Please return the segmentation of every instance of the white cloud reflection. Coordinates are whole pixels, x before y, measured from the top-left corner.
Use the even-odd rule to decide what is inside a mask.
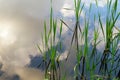
[[[24,71],[24,66],[27,64],[29,64],[30,60],[30,55],[34,56],[39,53],[37,53],[37,49],[35,46],[38,42],[40,39],[40,35],[43,30],[43,23],[44,19],[48,19],[50,7],[50,0],[0,0],[0,63],[1,61],[3,65],[2,70],[6,72],[7,73],[9,73],[10,67],[11,65],[13,68],[22,67],[20,70],[22,71],[17,71],[20,73],[18,73],[22,79],[20,80],[38,80],[40,79],[39,75],[38,78],[34,77],[32,78],[32,74],[34,71],[38,73],[35,74],[40,74],[40,72],[36,70],[27,70],[25,69]],[[53,7],[55,12],[59,13],[60,8],[61,9],[63,2],[62,0],[53,0]],[[29,77],[28,77],[31,72],[31,78]],[[4,80],[4,76],[3,79],[1,80]],[[24,72],[26,71],[26,73]],[[34,74],[33,76],[35,76]],[[6,78],[5,80],[7,80]]]
[[[65,0],[63,7],[63,9],[61,9],[61,13],[62,13],[64,17],[69,17],[74,16],[74,0]],[[96,5],[96,1],[94,0],[81,0],[82,3],[85,3],[85,7],[88,8],[90,7],[90,4],[92,4]],[[102,8],[106,6],[107,2],[107,0],[98,0],[98,7],[101,7]],[[64,8],[73,9],[71,10],[65,10]],[[84,9],[83,12],[81,16],[83,17],[85,13],[84,14]],[[113,0],[113,2],[114,2],[114,1]]]

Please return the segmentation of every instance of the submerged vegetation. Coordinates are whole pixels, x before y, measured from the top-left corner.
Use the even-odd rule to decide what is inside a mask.
[[[59,57],[60,59],[61,54],[59,54],[57,50],[60,49],[60,51],[62,46],[61,42],[62,30],[62,25],[64,25],[73,33],[71,37],[71,44],[70,48],[72,48],[73,43],[75,43],[75,52],[72,54],[76,55],[76,62],[73,69],[72,69],[74,72],[74,80],[116,80],[120,79],[120,59],[119,46],[118,46],[120,39],[120,31],[119,27],[116,26],[116,23],[120,15],[120,10],[119,12],[117,8],[118,4],[118,0],[107,0],[107,12],[105,20],[105,22],[104,24],[101,18],[101,15],[99,11],[98,12],[97,16],[93,15],[94,19],[94,24],[95,24],[98,18],[98,23],[100,27],[99,27],[95,25],[94,26],[93,36],[92,43],[89,40],[89,36],[90,17],[92,3],[90,6],[89,11],[86,11],[85,13],[84,22],[84,26],[82,30],[81,25],[80,18],[84,7],[84,3],[81,2],[81,0],[74,0],[74,4],[75,20],[74,30],[71,29],[64,21],[65,20],[60,19],[61,24],[59,27],[59,40],[56,40],[58,25],[58,20],[53,18],[53,10],[51,5],[51,9],[49,25],[49,31],[47,28],[48,25],[47,25],[45,20],[44,25],[44,33],[42,36],[42,41],[44,49],[41,49],[39,45],[37,45],[37,46],[39,50],[42,54],[43,55],[42,59],[43,59],[39,66],[38,67],[44,66],[45,76],[45,80],[68,80],[65,74],[67,74],[67,71],[64,75],[62,72],[61,66],[64,66],[60,60]],[[97,48],[97,46],[102,42],[103,42],[105,43],[105,47],[103,51],[99,52]],[[100,31],[101,31],[103,36],[103,40],[99,40]],[[67,57],[65,61],[69,60],[69,55],[71,55],[69,52]],[[96,0],[96,3],[98,9],[98,1]],[[72,9],[64,8],[67,10],[71,10]],[[118,32],[114,32],[115,29]],[[92,48],[90,45],[90,44],[92,44]],[[51,0],[51,4],[52,4],[52,0]],[[87,16],[87,12],[88,14],[89,16]],[[106,24],[105,25],[105,26],[102,25]],[[67,65],[66,62],[65,65]]]

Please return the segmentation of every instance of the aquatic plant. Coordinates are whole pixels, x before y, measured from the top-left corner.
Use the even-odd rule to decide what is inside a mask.
[[[59,39],[60,45],[56,45],[56,39],[58,22],[56,18],[55,20],[53,17],[53,10],[51,5],[51,10],[50,17],[49,28],[47,32],[47,25],[45,20],[44,25],[44,35],[42,35],[42,41],[44,48],[43,52],[42,49],[37,45],[38,48],[41,53],[43,53],[43,60],[38,67],[39,67],[42,65],[44,65],[45,71],[45,79],[48,80],[67,80],[66,75],[62,76],[61,77],[61,73],[62,71],[60,66],[62,65],[60,61],[59,60],[60,54],[57,53],[57,49],[62,47],[61,45],[60,38],[62,35],[62,26],[63,24],[73,33],[71,37],[71,43],[70,50],[72,47],[73,43],[75,43],[75,52],[73,53],[76,57],[76,62],[74,66],[74,69],[72,69],[74,72],[74,79],[77,80],[110,80],[112,79],[117,80],[116,78],[120,79],[120,72],[119,68],[120,64],[120,54],[118,53],[119,51],[119,46],[118,46],[120,38],[120,30],[116,25],[116,23],[120,15],[120,13],[117,8],[118,4],[118,0],[113,1],[111,0],[107,0],[107,14],[105,20],[107,20],[103,23],[99,10],[97,15],[93,15],[94,17],[94,24],[97,23],[97,18],[98,20],[99,27],[96,27],[96,25],[94,25],[93,37],[92,42],[92,47],[91,47],[89,38],[88,37],[89,33],[90,19],[90,14],[92,10],[92,4],[90,4],[89,10],[85,12],[84,23],[83,28],[81,28],[80,20],[83,9],[85,4],[80,1],[82,0],[74,0],[74,9],[65,8],[63,9],[70,10],[74,10],[75,16],[75,25],[72,27],[74,28],[73,31],[63,19],[60,19],[61,22],[59,34],[60,35]],[[105,47],[103,51],[104,52],[98,52],[97,46],[102,42],[103,40],[105,44]],[[101,29],[103,39],[99,40],[100,31]],[[67,56],[66,61],[69,60],[70,51]],[[98,2],[99,1],[95,0],[97,8],[98,8]],[[116,34],[115,32],[114,34],[114,30],[117,30]],[[51,4],[52,4],[52,0],[51,0]],[[88,12],[88,16],[87,18],[87,14]],[[102,25],[105,24],[105,26]]]

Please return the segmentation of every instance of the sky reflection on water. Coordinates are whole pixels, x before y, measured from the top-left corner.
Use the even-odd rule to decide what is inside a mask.
[[[42,31],[43,33],[43,24],[44,20],[49,20],[50,5],[50,1],[49,3],[48,0],[23,0],[10,0],[12,1],[4,0],[0,0],[0,14],[0,35],[2,31],[5,31],[2,33],[2,37],[0,36],[0,62],[3,64],[2,67],[0,74],[1,75],[0,80],[10,80],[10,76],[11,77],[15,77],[13,75],[17,74],[21,77],[19,79],[15,79],[16,80],[39,80],[40,78],[39,74],[43,75],[43,72],[38,72],[38,69],[32,69],[25,66],[28,65],[29,65],[31,60],[30,55],[33,57],[35,57],[39,55],[40,54],[35,46],[38,42],[39,44],[41,40],[40,35]],[[74,7],[73,0],[53,0],[53,2],[54,16],[58,18],[59,19],[61,18],[65,20],[67,24],[69,24],[72,29],[73,29],[73,27],[75,19],[74,15],[74,11],[68,11],[63,9],[63,8],[67,8],[74,9]],[[84,24],[85,11],[88,11],[90,4],[91,1],[92,3],[92,9],[90,14],[90,18],[89,37],[91,40],[93,36],[91,36],[93,33],[93,25],[94,27],[93,18],[94,14],[98,15],[97,14],[98,10],[101,13],[101,16],[104,24],[105,26],[106,10],[106,0],[99,0],[98,4],[99,6],[97,10],[97,8],[95,4],[95,1],[91,0],[82,0],[82,3],[85,3],[85,7],[83,11],[80,19],[82,28]],[[63,36],[63,42],[65,50],[61,53],[67,53],[71,39],[72,34],[64,25],[62,34]],[[66,68],[67,70],[68,66],[72,66],[74,65],[69,62],[73,62],[74,64],[74,57],[72,54],[71,59],[68,63],[69,64]],[[4,30],[5,26],[7,28],[5,25],[3,28],[3,24],[7,25],[11,26],[10,27],[9,31]],[[120,18],[119,18],[116,24],[116,26],[120,27]],[[33,78],[30,79],[26,76],[30,75],[28,74],[33,75]],[[99,46],[100,49],[102,49],[104,43],[101,43]],[[118,13],[120,10],[120,2],[119,0],[118,7]],[[37,76],[31,73],[35,72],[37,75]],[[14,70],[14,72],[11,72],[11,70]],[[7,39],[5,39],[6,37],[7,35]],[[26,72],[25,74],[24,72],[25,70]],[[97,22],[96,25],[98,25]],[[11,79],[12,80],[13,80],[12,78]]]

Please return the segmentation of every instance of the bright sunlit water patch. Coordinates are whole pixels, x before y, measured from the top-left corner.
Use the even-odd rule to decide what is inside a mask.
[[[5,30],[1,31],[0,36],[2,39],[7,39],[8,36],[9,38],[9,32],[6,28]]]
[[[12,25],[11,24],[3,23],[5,24],[1,23],[0,24],[0,41],[1,39],[0,43],[4,45],[9,45],[14,43],[16,39],[15,36],[12,31]]]

